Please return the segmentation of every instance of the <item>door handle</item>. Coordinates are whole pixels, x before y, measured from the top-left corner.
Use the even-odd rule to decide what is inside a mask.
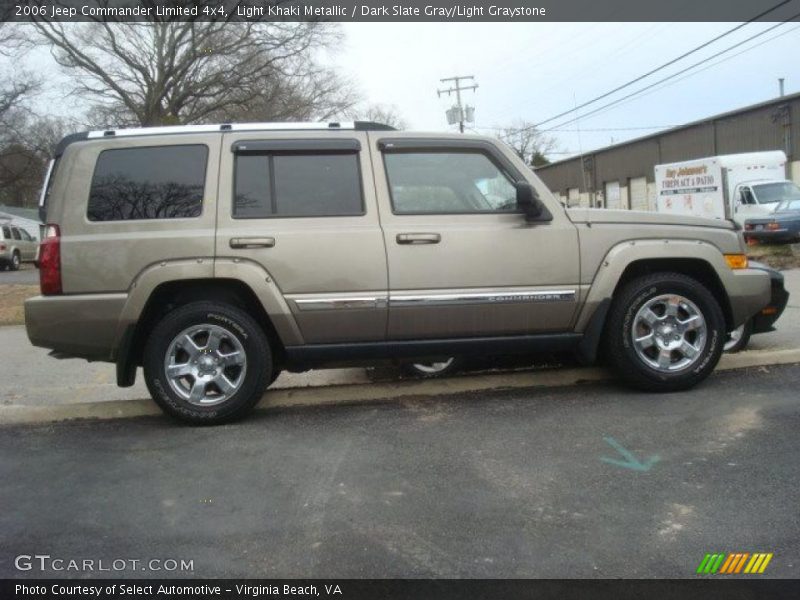
[[[437,233],[407,233],[403,234],[399,234],[395,237],[398,244],[406,245],[425,244],[438,244],[441,240],[441,235]]]
[[[229,242],[230,247],[235,249],[258,248],[270,248],[275,246],[275,239],[272,237],[241,237],[237,238],[231,238]]]

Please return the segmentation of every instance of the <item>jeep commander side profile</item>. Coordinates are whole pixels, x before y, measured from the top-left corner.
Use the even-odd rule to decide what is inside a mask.
[[[574,350],[587,364],[602,356],[629,385],[655,392],[687,389],[707,377],[719,360],[727,334],[758,313],[770,301],[770,277],[765,271],[749,268],[742,236],[729,221],[631,211],[564,208],[511,148],[494,139],[475,136],[402,132],[374,123],[208,125],[96,131],[70,135],[58,144],[41,199],[47,233],[40,249],[41,295],[25,302],[27,332],[32,343],[53,350],[53,356],[116,362],[118,385],[131,386],[140,365],[151,395],[166,413],[193,423],[219,423],[245,415],[283,369],[296,370],[393,360],[406,361],[473,354]]]

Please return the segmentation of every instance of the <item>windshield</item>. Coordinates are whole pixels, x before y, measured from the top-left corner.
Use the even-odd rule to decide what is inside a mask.
[[[756,185],[753,187],[759,204],[772,203],[800,199],[800,189],[793,182],[780,182]]]

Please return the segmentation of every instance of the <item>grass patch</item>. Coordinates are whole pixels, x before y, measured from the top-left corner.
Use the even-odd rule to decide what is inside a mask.
[[[748,258],[768,265],[776,269],[788,269],[800,267],[800,246],[793,244],[760,244],[748,246]],[[793,249],[798,246],[797,250]]]
[[[12,284],[0,285],[0,326],[24,324],[24,309],[23,304],[25,299],[39,294],[39,285]]]

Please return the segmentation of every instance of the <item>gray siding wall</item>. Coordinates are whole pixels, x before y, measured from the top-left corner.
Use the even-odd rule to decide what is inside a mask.
[[[579,188],[581,192],[593,193],[602,191],[604,182],[617,181],[624,187],[631,178],[646,177],[649,183],[653,181],[655,165],[715,155],[768,150],[784,150],[790,162],[800,160],[800,93],[765,103],[643,138],[587,153],[582,157],[575,157],[540,168],[535,171],[554,193],[566,196],[567,188]]]

